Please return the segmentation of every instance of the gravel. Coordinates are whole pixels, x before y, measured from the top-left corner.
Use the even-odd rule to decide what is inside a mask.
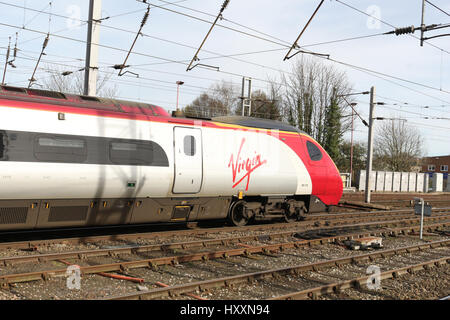
[[[150,289],[157,288],[156,282],[161,282],[167,285],[173,285],[272,269],[361,254],[365,252],[352,251],[334,243],[303,248],[284,250],[271,256],[261,255],[231,257],[227,259],[219,259],[203,262],[192,262],[176,265],[161,266],[156,270],[145,268],[131,269],[126,275],[146,279],[140,286]],[[432,257],[437,258],[450,253],[448,247],[390,257],[381,261],[323,269],[318,272],[306,272],[297,277],[289,276],[236,287],[232,290],[225,288],[197,294],[209,299],[264,299],[311,287],[355,277],[355,273],[363,275],[369,264],[379,264],[383,268],[397,267]],[[14,284],[10,290],[0,290],[0,299],[6,300],[29,299],[47,299],[52,300],[71,299],[92,299],[109,297],[138,291],[137,283],[94,275],[84,275],[81,280],[81,290],[68,289],[65,277],[55,278],[45,281],[39,281]],[[381,291],[374,292],[366,290],[346,290],[338,295],[326,295],[322,299],[434,299],[438,297],[448,295],[450,277],[448,265],[395,280],[383,280]],[[0,256],[9,256],[106,248],[116,246],[142,245],[197,240],[202,237],[182,236],[173,236],[169,242],[167,238],[155,239],[138,239],[131,242],[104,241],[100,243],[87,243],[80,245],[64,243],[39,247],[37,252],[14,250],[1,250]],[[220,246],[213,246],[206,248],[201,247],[184,250],[172,250],[165,252],[154,252],[136,255],[131,255],[92,257],[82,260],[69,260],[69,262],[84,266],[142,259],[154,257],[192,253],[200,251],[209,251],[224,248]],[[21,264],[0,267],[0,274],[4,274],[66,268],[66,264],[56,261],[35,264]],[[383,238],[384,249],[414,245],[423,242],[416,236],[398,236]],[[208,238],[216,238],[263,233],[259,231],[235,232],[231,233],[223,232],[208,234]],[[426,235],[423,241],[450,240],[450,236]],[[257,241],[249,241],[246,245],[262,245]],[[263,243],[277,243],[281,239],[277,239]],[[181,299],[189,299],[185,295]],[[286,229],[292,228],[287,225]]]

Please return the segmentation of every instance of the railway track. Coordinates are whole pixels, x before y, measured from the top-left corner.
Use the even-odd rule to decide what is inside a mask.
[[[287,238],[292,238],[298,234],[291,231],[286,232],[272,233],[266,235],[230,237],[205,240],[145,245],[133,245],[116,248],[84,250],[71,252],[32,254],[33,255],[5,257],[0,257],[0,265],[7,266],[23,263],[35,263],[52,261],[56,261],[62,259],[85,259],[90,257],[107,256],[115,256],[127,254],[135,254],[161,252],[168,253],[178,250],[184,250],[222,246],[241,245],[251,242],[264,242]],[[150,259],[149,264],[154,266],[164,264],[174,264],[186,261],[202,260],[248,254],[259,253],[264,253],[291,248],[297,248],[315,245],[321,245],[338,241],[356,239],[371,236],[395,236],[418,232],[420,228],[417,226],[409,227],[386,229],[347,234],[341,234],[333,236],[301,240],[250,247],[243,249],[232,249],[223,251],[211,252],[202,252],[194,255],[178,256]],[[445,226],[450,226],[450,222],[428,225],[425,226],[425,231],[430,232],[438,231]],[[297,235],[301,238],[303,235]]]
[[[441,247],[449,248],[450,240],[443,240],[429,243],[372,252],[366,254],[358,255],[335,259],[326,260],[300,265],[244,274],[177,285],[154,289],[143,292],[137,292],[108,298],[108,300],[141,299],[150,299],[175,298],[185,294],[197,294],[208,291],[226,288],[230,290],[237,286],[252,284],[263,281],[272,280],[279,282],[280,278],[288,276],[298,276],[305,272],[316,272],[325,268],[336,267],[370,261],[372,263],[379,259],[407,254],[420,251],[421,252]],[[275,297],[277,299],[308,298],[313,298],[320,294],[324,294],[341,290],[351,287],[359,287],[371,277],[369,275],[364,277],[358,277],[335,283],[331,283],[317,287],[308,288],[304,290]],[[382,280],[391,277],[397,277],[406,273],[411,273],[418,270],[443,264],[450,263],[450,252],[446,251],[446,256],[439,258],[432,256],[426,258],[426,261],[409,265],[405,267],[397,268],[384,272],[380,275]]]
[[[34,290],[34,281],[45,281],[46,285],[67,277],[67,265],[79,265],[83,278],[96,279],[104,277],[150,283],[144,274],[149,271],[158,274],[164,274],[167,267],[176,269],[185,265],[189,266],[193,263],[213,263],[236,258],[252,260],[271,259],[287,252],[298,252],[303,248],[311,248],[337,244],[345,240],[369,236],[398,236],[418,233],[419,218],[411,214],[411,210],[403,209],[389,212],[322,214],[311,215],[308,220],[289,224],[284,223],[255,225],[237,228],[233,227],[170,231],[147,233],[99,236],[4,243],[0,245],[14,256],[0,256],[0,285],[13,291],[16,285],[29,285]],[[450,216],[447,208],[435,209],[434,216],[425,218],[425,231],[427,235],[448,236],[445,231],[450,225]],[[57,245],[63,241],[74,244],[79,244],[83,247],[92,242],[105,242],[99,247],[70,251],[40,252],[40,246],[52,244]],[[17,249],[38,249],[29,251],[23,256]],[[133,289],[130,285],[126,285],[116,292]]]
[[[324,295],[332,293],[340,293],[344,290],[352,288],[356,289],[360,289],[374,276],[370,275],[328,284],[291,293],[273,298],[268,300],[278,300],[309,299],[317,299],[319,295]],[[450,263],[450,255],[442,258],[432,260],[420,263],[409,265],[405,267],[393,269],[380,273],[379,277],[380,281],[388,279],[395,279],[405,274],[414,274],[415,272]]]
[[[103,249],[83,250],[72,252],[67,252],[6,257],[0,258],[0,264],[6,267],[14,267],[25,264],[47,264],[52,261],[61,262],[65,264],[80,265],[80,270],[82,275],[110,272],[121,272],[125,273],[132,269],[141,268],[150,268],[158,271],[158,266],[167,265],[175,265],[188,262],[203,261],[240,256],[249,256],[256,254],[270,255],[289,249],[296,249],[339,242],[340,241],[378,235],[382,236],[406,234],[418,231],[418,226],[398,228],[378,230],[324,237],[307,240],[298,240],[292,241],[294,233],[292,231],[276,233],[259,236],[243,236],[165,244],[130,246],[117,248]],[[60,277],[66,275],[67,268],[47,269],[32,272],[5,274],[9,268],[4,268],[0,275],[0,285],[5,288],[14,283],[41,280],[47,280],[53,277]],[[104,257],[113,259],[124,260],[123,256],[135,256],[139,257],[146,254],[155,254],[159,253],[157,257],[128,261],[124,261],[87,266],[83,266],[87,260],[96,257]],[[425,231],[434,232],[445,226],[449,226],[450,222],[425,226]],[[200,249],[211,249],[192,253],[182,254],[183,251]],[[272,243],[267,242],[285,238],[289,237],[288,241]],[[178,253],[180,254],[167,256],[167,253]],[[71,262],[66,261],[71,258]]]
[[[69,237],[51,239],[45,238],[40,240],[0,242],[0,249],[28,249],[33,250],[40,246],[47,246],[60,243],[73,244],[73,245],[99,242],[112,241],[120,243],[138,240],[166,239],[170,239],[176,237],[201,237],[214,236],[222,233],[265,232],[282,229],[295,230],[310,228],[315,229],[326,226],[327,227],[351,227],[352,224],[359,228],[362,224],[371,222],[376,223],[385,223],[391,218],[395,218],[407,224],[413,224],[419,219],[412,214],[412,210],[405,209],[403,210],[395,210],[384,212],[369,212],[311,215],[307,220],[288,224],[284,223],[260,224],[252,225],[241,227],[214,227],[191,229],[150,232],[132,233],[116,234],[93,236]],[[450,212],[447,208],[434,208],[434,217],[426,217],[426,221],[441,221],[445,219]],[[12,234],[10,238],[15,238]]]
[[[450,205],[450,193],[440,194],[435,194],[433,195],[421,193],[403,193],[371,193],[371,203],[377,205],[384,205],[396,207],[406,207],[411,205],[411,202],[415,197],[424,198],[425,201],[430,203],[434,206]],[[360,193],[354,194],[344,193],[342,200],[345,201],[364,201],[364,194]]]

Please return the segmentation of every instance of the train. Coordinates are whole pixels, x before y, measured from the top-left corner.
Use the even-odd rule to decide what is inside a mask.
[[[327,153],[312,137],[296,128],[283,122],[242,116],[224,116],[205,119],[183,117],[168,113],[165,109],[151,104],[2,85],[0,92],[0,230],[21,230],[176,222],[195,223],[205,220],[227,220],[235,226],[241,226],[258,219],[282,219],[288,222],[297,221],[309,213],[324,210],[338,204],[343,192],[343,184],[338,169]]]

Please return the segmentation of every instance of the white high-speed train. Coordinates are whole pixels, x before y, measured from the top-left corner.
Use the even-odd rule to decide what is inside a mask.
[[[148,104],[73,95],[41,90],[2,86],[0,92],[0,230],[50,228],[73,226],[115,225],[175,221],[192,221],[227,218],[236,225],[243,225],[253,218],[283,217],[288,221],[296,220],[304,213],[336,205],[341,197],[343,188],[337,168],[322,147],[308,135],[289,125],[275,121],[235,116],[201,119],[172,117],[162,108]]]

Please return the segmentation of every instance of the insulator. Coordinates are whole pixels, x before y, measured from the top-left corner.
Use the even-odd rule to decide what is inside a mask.
[[[47,45],[49,40],[49,37],[48,34],[44,41],[43,45],[43,49],[45,49]]]
[[[14,59],[16,58],[18,49],[17,46],[18,34],[16,31],[16,38],[14,50],[14,54],[12,55],[14,55]]]
[[[112,67],[117,70],[122,70],[125,66],[122,64],[116,64]]]
[[[414,33],[415,29],[414,25],[409,27],[401,28],[397,28],[395,29],[395,33],[397,36],[400,35],[405,34]]]
[[[147,10],[147,11],[144,16],[141,23],[141,26],[144,26],[146,23],[148,19],[149,15],[149,12],[150,6]]]
[[[230,1],[231,0],[225,0],[222,6],[221,11],[221,12],[225,10],[228,5]]]

